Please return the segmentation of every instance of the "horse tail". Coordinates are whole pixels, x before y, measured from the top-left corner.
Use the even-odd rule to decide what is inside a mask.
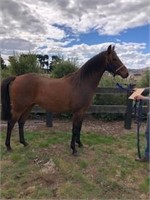
[[[11,119],[11,104],[9,92],[9,86],[12,81],[14,81],[16,77],[12,76],[10,77],[9,77],[3,80],[1,84],[1,118],[2,120],[6,120],[7,121]]]

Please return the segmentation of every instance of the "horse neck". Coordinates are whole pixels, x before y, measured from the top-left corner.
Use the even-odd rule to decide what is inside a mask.
[[[98,73],[93,73],[89,78],[85,80],[87,85],[89,85],[89,86],[93,91],[97,88],[102,77],[105,71],[106,70],[102,70]]]
[[[91,89],[95,90],[97,87],[102,76],[105,71],[106,62],[105,53],[106,52],[103,52],[95,56],[86,63],[81,67],[80,72],[81,79],[83,82],[83,84],[85,84],[91,88]]]

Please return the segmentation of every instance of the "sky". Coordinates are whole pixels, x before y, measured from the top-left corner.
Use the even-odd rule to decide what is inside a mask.
[[[149,14],[150,8],[150,4],[149,0],[31,0],[0,0],[0,52],[6,63],[9,56],[15,53],[26,53],[31,52],[44,55],[47,54],[51,57],[53,55],[61,55],[66,59],[76,58],[79,67],[92,57],[102,51],[106,50],[110,44],[115,45],[115,49],[117,54],[127,68],[136,69],[150,67],[150,19]]]

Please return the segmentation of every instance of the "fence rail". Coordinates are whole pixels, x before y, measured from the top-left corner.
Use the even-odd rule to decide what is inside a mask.
[[[87,111],[87,113],[97,113],[95,114],[100,113],[111,113],[115,114],[116,113],[125,114],[126,109],[126,105],[91,105]]]
[[[126,105],[93,105],[89,106],[89,107],[86,113],[88,114],[97,113],[115,113],[113,114],[118,113],[125,114],[126,109]],[[45,114],[46,112],[45,110],[37,105],[35,105],[31,112],[33,114]]]
[[[127,105],[91,105],[87,111],[88,114],[93,113],[120,113],[125,114]],[[123,90],[120,90],[116,88],[99,88],[99,86],[96,90],[95,94],[108,95],[118,95],[123,94],[127,95],[127,92]],[[35,113],[42,114],[46,113],[46,111],[38,106],[37,105],[33,108],[32,113]]]
[[[125,90],[123,90],[116,88],[99,88],[99,86],[96,90],[95,94],[108,95],[117,95],[124,94],[126,99],[127,99],[126,104],[127,105],[91,105],[87,111],[87,114],[96,113],[115,113],[124,114],[124,126],[126,129],[130,129],[131,128],[132,118],[132,114],[134,109],[133,106],[133,101],[127,98],[129,97],[131,93]],[[52,126],[52,119],[53,121],[52,113],[48,113],[43,109],[38,106],[35,106],[32,111],[32,113],[36,113],[41,114],[47,113],[46,116],[46,122],[47,126]],[[142,108],[144,113],[147,112],[147,106],[146,106]]]
[[[116,114],[114,113],[124,114],[124,126],[126,129],[130,129],[131,127],[132,119],[132,115],[134,110],[133,105],[133,100],[128,99],[131,93],[125,90],[123,90],[116,88],[99,88],[99,86],[96,90],[95,94],[108,95],[117,95],[124,94],[127,100],[126,101],[126,105],[91,105],[87,111],[87,114],[90,114],[95,113],[93,114],[102,113],[111,113]],[[33,114],[45,114],[46,116],[46,125],[50,127],[53,126],[53,114],[49,112],[47,112],[43,109],[37,105],[35,105],[31,112]],[[143,113],[146,113],[148,110],[148,104],[147,106],[143,106]]]

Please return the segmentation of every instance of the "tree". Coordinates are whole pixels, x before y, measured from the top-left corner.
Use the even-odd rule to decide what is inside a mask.
[[[35,56],[37,57],[39,62],[41,66],[42,69],[43,67],[44,71],[46,69],[48,73],[50,70],[49,56],[48,55],[44,55],[38,54]]]
[[[138,82],[138,86],[141,87],[146,88],[144,87],[149,87],[150,74],[150,70],[148,68],[144,73],[141,78]]]
[[[41,69],[39,64],[37,60],[37,58],[35,54],[27,53],[29,54],[23,54],[12,56],[9,57],[10,66],[9,66],[11,74],[14,75],[19,75],[27,73],[32,72],[38,73],[41,72]]]
[[[60,56],[54,55],[52,56],[52,60],[50,64],[50,71],[53,71],[54,67],[58,64],[64,59],[59,57]]]
[[[52,77],[56,78],[60,78],[64,76],[77,70],[78,69],[76,65],[75,61],[70,60],[68,59],[69,60],[64,60],[64,59],[59,57],[55,57],[55,60],[53,57],[52,62],[53,60],[52,65]]]
[[[5,63],[3,58],[1,56],[0,58],[0,66],[2,70],[7,69],[7,67]]]

